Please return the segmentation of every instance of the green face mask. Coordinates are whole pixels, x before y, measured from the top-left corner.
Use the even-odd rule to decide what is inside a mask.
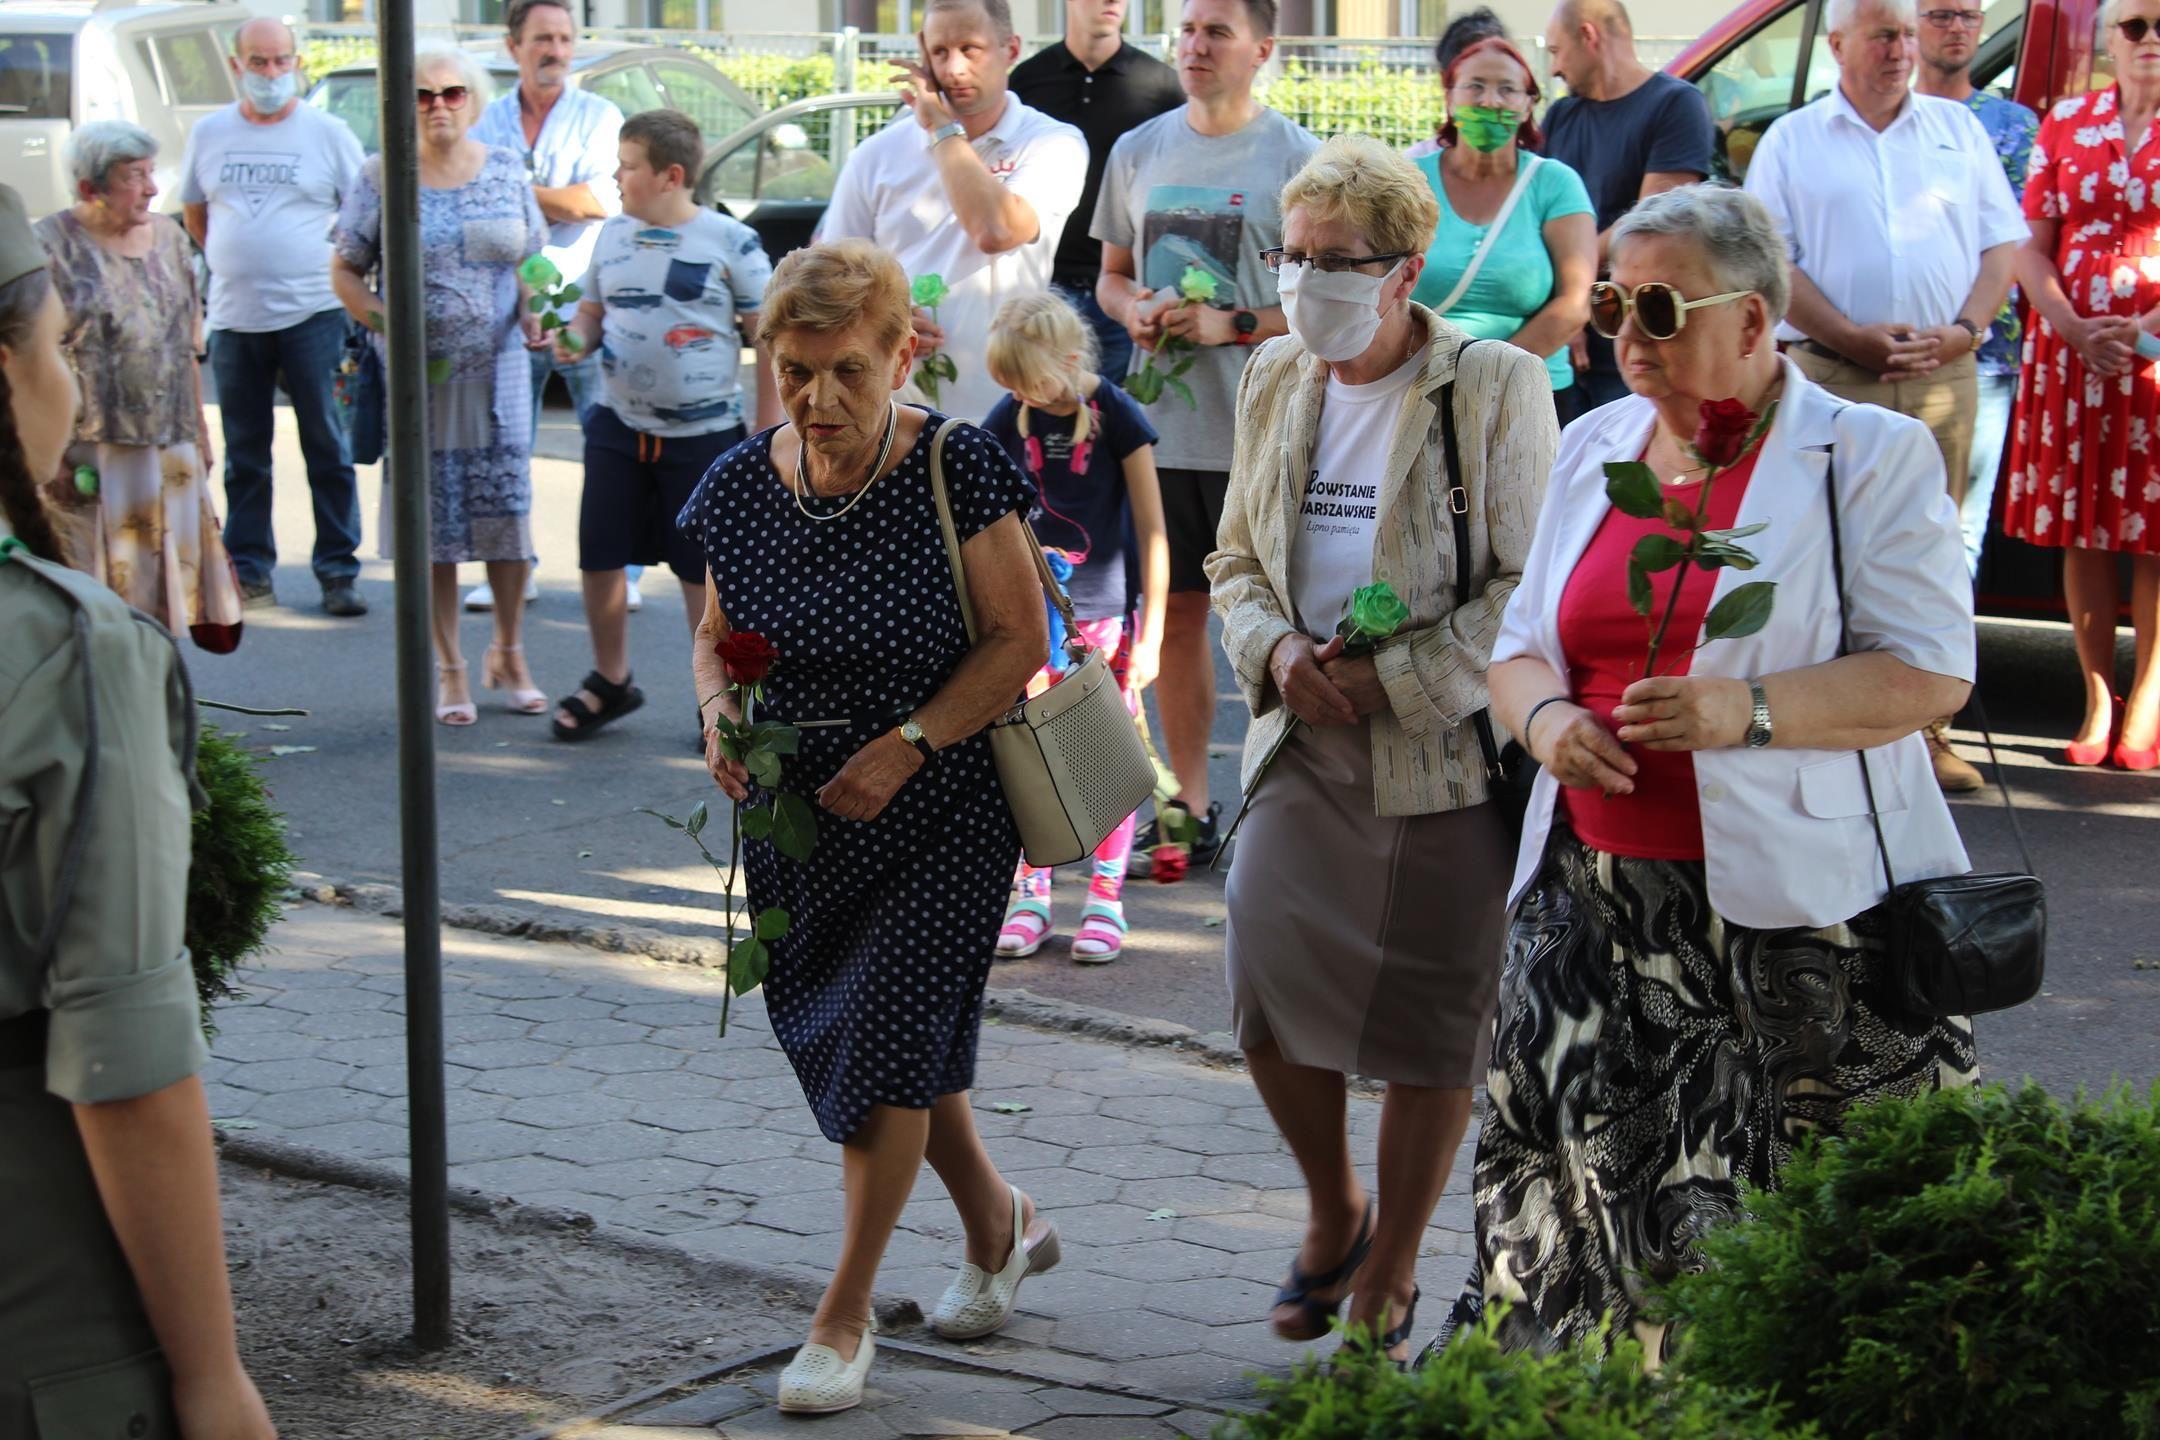
[[[1522,117],[1512,110],[1481,106],[1461,106],[1454,109],[1452,116],[1458,134],[1465,144],[1480,152],[1489,153],[1502,148],[1514,138]]]

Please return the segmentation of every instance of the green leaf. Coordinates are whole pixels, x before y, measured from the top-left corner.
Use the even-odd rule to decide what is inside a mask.
[[[451,373],[451,361],[447,358],[438,357],[429,359],[426,364],[426,379],[431,384],[440,384],[447,380]]]
[[[752,744],[780,756],[790,756],[799,753],[801,733],[797,728],[778,721],[760,721],[753,724],[749,733]]]
[[[1640,616],[1648,619],[1654,602],[1649,576],[1631,556],[1627,573],[1628,599],[1630,607]]]
[[[728,957],[728,983],[734,994],[741,995],[757,987],[768,974],[770,966],[770,952],[764,941],[753,936],[732,945]]]
[[[534,295],[527,301],[528,312],[535,315],[545,314],[550,308],[549,303],[546,297],[541,295]]]
[[[700,834],[707,824],[709,816],[706,802],[701,800],[694,805],[690,812],[684,827],[687,833],[693,836]]]
[[[559,337],[566,348],[574,353],[585,349],[585,343],[582,337],[573,330],[565,327]]]
[[[1704,632],[1706,640],[1746,637],[1760,631],[1771,616],[1776,582],[1752,582],[1734,588],[1714,605],[1706,618]]]
[[[741,834],[745,839],[761,841],[770,838],[774,828],[774,814],[769,806],[760,805],[746,808],[740,811],[738,822]]]
[[[368,329],[379,334],[385,332],[385,320],[384,313],[379,310],[369,310],[365,323]]]
[[[1645,519],[1662,519],[1664,500],[1655,473],[1641,461],[1607,462],[1604,468],[1607,476],[1606,493],[1614,508],[1631,517]]]
[[[1655,533],[1642,537],[1633,548],[1631,553],[1632,563],[1647,573],[1660,573],[1683,563],[1687,557],[1686,547],[1671,535]]]
[[[742,761],[751,778],[761,785],[771,788],[777,786],[781,777],[781,767],[779,757],[764,749],[751,749],[745,753]]]
[[[787,911],[778,907],[768,907],[757,915],[754,927],[756,938],[763,941],[776,941],[787,936],[791,927],[791,917]]]
[[[773,840],[782,854],[799,863],[809,859],[817,841],[817,822],[814,810],[801,796],[781,793],[776,802]]]
[[[1732,542],[1749,537],[1768,529],[1768,522],[1759,522],[1748,526],[1717,530],[1706,530],[1702,532],[1705,539],[1715,541]]]
[[[743,733],[736,721],[723,710],[714,710],[713,715],[713,728],[726,738],[739,739]]]
[[[1197,401],[1190,387],[1174,374],[1166,378],[1166,385],[1182,398],[1189,408],[1197,411]]]
[[[1707,571],[1728,567],[1745,571],[1753,569],[1759,561],[1753,554],[1742,547],[1721,542],[1710,542],[1702,546],[1695,561],[1698,568]]]
[[[582,298],[582,288],[578,285],[573,283],[563,287],[554,297],[563,305],[574,304]]]
[[[720,750],[724,758],[739,763],[743,762],[743,748],[741,740],[735,736],[715,731],[718,735]]]
[[[634,807],[634,813],[644,813],[660,820],[677,831],[685,831],[686,828],[682,822],[667,814],[645,807]]]
[[[1024,1102],[1012,1101],[998,1101],[992,1103],[991,1108],[994,1112],[1002,1114],[1020,1114],[1027,1113],[1032,1110],[1032,1106]]]
[[[1142,405],[1152,405],[1160,398],[1163,387],[1163,377],[1155,368],[1151,359],[1141,370],[1129,373],[1125,378],[1122,386]]]

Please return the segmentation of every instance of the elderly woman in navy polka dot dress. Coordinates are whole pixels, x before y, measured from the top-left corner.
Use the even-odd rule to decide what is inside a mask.
[[[1033,489],[995,440],[975,426],[955,426],[944,442],[942,465],[979,634],[969,643],[930,485],[930,454],[943,416],[893,403],[915,355],[908,280],[894,259],[861,240],[798,249],[774,271],[757,336],[771,351],[789,423],[750,438],[714,464],[679,520],[708,555],[707,602],[694,660],[713,778],[732,799],[747,795],[748,777],[712,741],[711,708],[730,703],[715,645],[735,629],[765,635],[779,650],[759,715],[807,727],[782,784],[823,807],[818,844],[807,864],[782,858],[768,841],[745,842],[751,907],[779,905],[793,917],[764,986],[769,1015],[827,1138],[843,1146],[847,1228],[806,1343],[781,1378],[781,1409],[818,1414],[857,1405],[874,1350],[871,1296],[876,1270],[925,1157],[945,1184],[966,1227],[966,1263],[931,1318],[948,1338],[987,1336],[1009,1320],[1021,1280],[1056,1263],[1057,1233],[996,1170],[975,1128],[969,1103],[983,994],[1019,846],[983,728],[1013,704],[1048,654],[1046,612],[1023,521]]]

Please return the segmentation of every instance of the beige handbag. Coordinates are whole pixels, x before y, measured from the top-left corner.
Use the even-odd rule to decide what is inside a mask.
[[[988,727],[992,755],[1029,864],[1042,867],[1074,863],[1087,856],[1154,792],[1155,770],[1112,672],[1099,650],[1088,645],[1030,530],[1029,544],[1044,590],[1063,615],[1072,667],[1044,693],[1019,703]],[[972,644],[976,628],[945,484],[942,457],[945,439],[958,420],[947,420],[934,437],[930,467],[931,482],[959,605]]]

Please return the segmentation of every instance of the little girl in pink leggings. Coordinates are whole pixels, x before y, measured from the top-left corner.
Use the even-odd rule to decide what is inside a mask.
[[[1034,481],[1039,491],[1030,520],[1042,545],[1072,565],[1066,586],[1082,635],[1105,655],[1134,714],[1158,669],[1169,561],[1153,448],[1158,436],[1135,400],[1094,372],[1093,336],[1075,311],[1055,294],[1040,291],[1008,300],[994,318],[988,346],[988,373],[1010,393],[984,421]],[[1121,898],[1136,822],[1130,817],[1095,850],[1089,892],[1070,952],[1079,963],[1108,963],[1121,953],[1127,928]],[[1022,860],[996,950],[1001,959],[1034,955],[1053,934],[1050,869],[1034,869]],[[1064,657],[1054,642],[1051,661],[1030,685],[1031,695],[1052,684]]]

